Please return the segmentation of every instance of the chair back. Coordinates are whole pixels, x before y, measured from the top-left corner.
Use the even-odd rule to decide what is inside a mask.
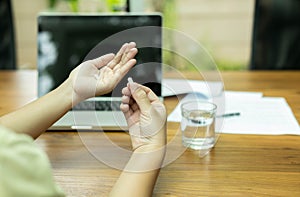
[[[253,30],[252,43],[252,52],[251,56],[250,69],[257,70],[291,70],[300,69],[300,0],[256,0],[255,9]]]
[[[0,52],[0,69],[12,69],[10,70],[16,69],[16,64],[15,41],[14,32],[13,21],[12,10],[11,1],[9,0],[0,0]]]

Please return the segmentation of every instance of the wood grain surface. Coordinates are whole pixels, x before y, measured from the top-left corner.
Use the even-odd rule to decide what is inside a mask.
[[[178,156],[161,170],[154,192],[154,196],[300,196],[300,136],[285,135],[279,136],[255,135],[241,135],[221,134],[214,149],[204,157],[199,157],[198,152],[187,150]],[[68,196],[107,196],[114,183],[117,179],[121,171],[113,168],[103,163],[97,154],[106,151],[108,144],[97,141],[100,132],[76,132],[72,131],[62,132],[45,132],[36,142],[48,155],[53,168],[54,178]],[[263,92],[264,96],[274,96],[285,97],[292,109],[299,123],[300,120],[300,71],[263,71],[257,72],[245,71],[243,72],[227,72],[221,73],[226,90],[249,91],[258,91]],[[35,71],[0,71],[0,115],[7,113],[27,103],[36,97],[37,75]],[[124,150],[130,150],[130,140],[128,134],[124,132],[104,132],[105,136]],[[179,125],[175,123],[168,123],[168,142],[175,141],[171,151],[182,148],[180,141],[173,140],[178,134]],[[177,99],[173,97],[165,99],[165,103],[169,112],[177,105]],[[119,156],[108,152],[105,157],[115,159]],[[200,78],[194,73],[185,73],[190,78]]]

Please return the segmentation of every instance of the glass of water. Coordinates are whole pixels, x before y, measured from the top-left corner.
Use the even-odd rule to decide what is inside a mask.
[[[182,118],[181,122],[182,140],[184,146],[196,150],[209,150],[214,146],[216,138],[215,137],[215,117],[217,106],[213,103],[202,101],[190,101],[182,104],[181,107]]]

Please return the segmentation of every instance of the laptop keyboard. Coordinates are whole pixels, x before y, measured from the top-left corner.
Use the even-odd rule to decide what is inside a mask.
[[[81,102],[72,108],[72,110],[77,111],[120,111],[120,107],[121,101],[85,101]]]

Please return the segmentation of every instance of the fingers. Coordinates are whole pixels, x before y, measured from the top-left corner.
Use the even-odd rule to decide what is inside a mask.
[[[124,60],[120,60],[122,61],[116,65],[113,69],[115,72],[127,73],[128,70],[136,64],[136,60],[132,58],[137,54],[138,50],[135,48],[131,49],[127,54],[128,55],[123,55],[125,56]]]
[[[93,64],[99,69],[104,66],[108,64],[111,60],[112,61],[115,56],[113,53],[109,53],[111,54],[107,54],[92,60],[90,60],[92,64]]]
[[[130,97],[131,95],[131,93],[128,87],[124,87],[122,90],[122,94]]]
[[[127,114],[128,113],[130,109],[128,104],[121,103],[120,106],[121,111],[125,114]],[[126,117],[126,116],[125,115],[125,117]]]
[[[127,62],[127,61],[131,59],[137,54],[136,43],[132,42],[130,42],[127,47],[126,51],[125,52],[123,56],[122,54],[121,63],[122,64],[123,64]]]
[[[141,111],[144,112],[150,109],[151,107],[151,102],[149,98],[147,93],[143,87],[143,86],[140,85],[136,83],[132,83],[128,85],[131,92],[132,96],[137,104]]]
[[[124,44],[119,51],[115,57],[110,63],[109,61],[108,67],[112,69],[114,69],[116,67],[118,69],[125,64],[130,60],[134,58],[134,57],[137,53],[136,44],[133,42],[128,43],[130,44],[126,43]]]
[[[129,104],[130,100],[130,97],[125,95],[123,95],[122,98],[122,103],[127,104]]]
[[[134,58],[138,51],[135,47],[136,47],[136,43],[131,41],[128,45],[128,43],[123,44],[119,51],[118,51],[117,55],[112,54],[114,53],[107,54],[95,59],[89,61],[93,64],[99,69],[102,67],[107,65],[109,68],[114,69],[115,67],[118,69],[122,69],[118,72],[124,73],[126,74],[129,69],[136,64],[136,60],[132,58]]]
[[[135,83],[130,83],[127,85],[129,86],[122,89],[122,93],[123,95],[122,100],[122,104],[124,104],[121,108],[121,109],[124,113],[131,109],[133,111],[135,111],[139,109],[142,111],[146,111],[150,109],[152,104],[156,102],[160,102],[159,99],[151,89],[145,86],[143,86],[134,82]],[[130,98],[134,97],[133,98],[133,99]]]
[[[115,72],[118,72],[122,75],[124,76],[136,63],[136,60],[134,59],[129,60],[125,65],[121,65],[123,66],[118,70]]]
[[[155,93],[149,88],[145,86],[141,86],[148,96],[149,99],[151,103],[154,102],[159,101],[159,99]]]
[[[130,100],[127,100],[132,96],[137,104],[136,106],[130,106],[134,108],[136,107],[140,107],[142,111],[143,110],[146,110],[150,108],[151,107],[151,103],[158,102],[160,102],[158,97],[156,95],[150,88],[146,87],[134,82],[135,83],[130,83],[127,85],[129,86],[122,89],[122,94],[124,95],[122,101],[124,103],[125,103],[129,104]]]
[[[126,87],[122,89],[122,93],[123,95],[121,100],[122,102],[120,106],[121,111],[125,114],[125,118],[126,116],[127,118],[128,112],[130,112],[129,115],[133,113],[134,111],[139,110],[139,108],[136,102],[132,99],[131,94],[131,93],[128,87]]]
[[[132,104],[132,99],[130,99],[130,96],[124,95],[122,97],[122,102],[120,106],[121,111],[124,113],[125,117],[125,118],[129,118],[130,116],[133,112],[131,108],[130,107],[130,101]],[[125,89],[124,87],[123,90]]]
[[[128,43],[125,43],[125,45],[124,43],[120,49],[117,54],[111,62],[109,62],[107,66],[111,68],[112,69],[118,64],[121,59],[123,54],[126,50],[128,45]]]
[[[130,89],[131,90],[130,95],[132,91],[133,92],[138,88],[142,88],[145,92],[147,94],[148,98],[151,103],[154,102],[159,101],[159,99],[155,93],[149,88],[145,86],[140,85],[136,83],[132,83],[134,84],[131,84]]]

